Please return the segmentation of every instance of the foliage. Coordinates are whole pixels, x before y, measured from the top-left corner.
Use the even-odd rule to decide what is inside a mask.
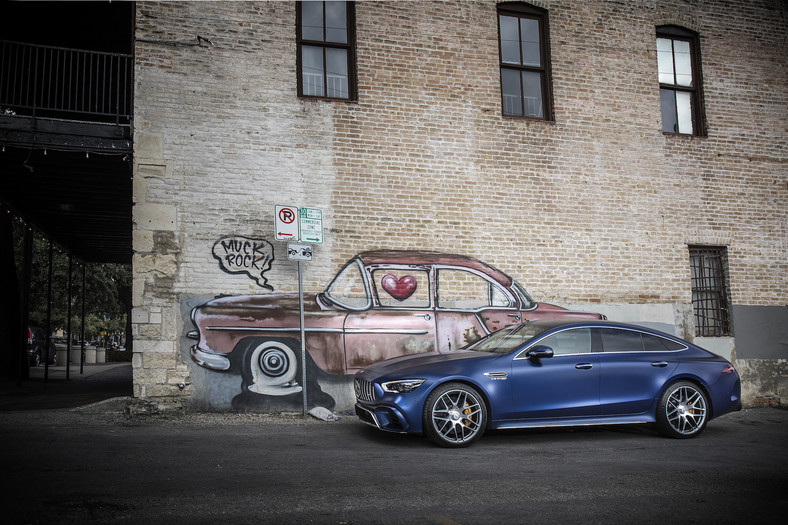
[[[52,250],[51,309],[49,313],[52,330],[67,331],[69,303],[71,310],[71,328],[75,339],[81,335],[81,328],[83,296],[83,269],[85,273],[84,303],[85,307],[85,340],[97,340],[103,331],[110,333],[121,333],[126,331],[130,297],[131,270],[129,265],[98,263],[86,264],[71,258],[71,280],[69,289],[69,255],[55,245]],[[33,241],[29,311],[29,325],[46,328],[48,313],[50,242],[39,234],[33,233]],[[21,289],[24,270],[24,228],[29,227],[20,222],[15,227],[15,259]]]

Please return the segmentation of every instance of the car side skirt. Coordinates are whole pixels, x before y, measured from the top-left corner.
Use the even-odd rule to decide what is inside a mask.
[[[638,415],[626,416],[587,418],[577,418],[554,420],[556,419],[546,419],[526,421],[520,420],[491,421],[490,427],[494,429],[511,429],[534,428],[564,427],[585,426],[611,425],[630,424],[642,424],[655,422],[655,418],[651,415],[647,414],[636,414]]]

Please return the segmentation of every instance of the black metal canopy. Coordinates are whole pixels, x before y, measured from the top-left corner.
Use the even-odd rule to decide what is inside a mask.
[[[12,2],[0,0],[0,39],[4,39],[0,58],[0,201],[75,257],[85,262],[131,263],[132,255],[132,148],[131,135],[132,95],[132,46],[135,6],[133,2]]]
[[[79,259],[86,262],[131,263],[132,253],[132,168],[131,155],[126,153],[103,153],[31,148],[4,145],[0,154],[0,198],[20,216],[37,227],[48,237]]]

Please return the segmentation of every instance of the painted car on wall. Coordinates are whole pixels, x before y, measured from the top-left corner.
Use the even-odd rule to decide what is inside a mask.
[[[601,319],[601,314],[573,311],[549,304],[535,302],[520,284],[504,273],[478,260],[464,256],[418,251],[371,251],[358,254],[347,263],[322,293],[304,295],[304,321],[308,366],[319,373],[349,375],[375,362],[402,355],[453,352],[507,326],[529,320],[550,318]],[[283,396],[300,392],[300,315],[298,294],[268,294],[261,295],[217,297],[193,309],[191,316],[195,329],[188,336],[198,341],[191,349],[191,357],[196,364],[211,370],[241,373],[244,391],[272,396]]]
[[[404,433],[423,433],[441,447],[460,447],[470,445],[488,429],[496,429],[652,423],[659,432],[673,438],[692,438],[702,432],[709,420],[741,408],[741,383],[736,370],[727,360],[679,338],[644,327],[601,321],[542,320],[510,327],[494,334],[461,352],[400,357],[374,364],[357,374],[354,383],[357,399],[356,412],[361,420],[383,430]]]

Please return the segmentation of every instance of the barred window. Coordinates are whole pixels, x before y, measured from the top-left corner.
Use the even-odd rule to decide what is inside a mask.
[[[352,100],[356,99],[354,3],[341,1],[312,1],[297,3],[297,40],[298,44],[297,71],[298,95],[304,97]]]
[[[500,4],[498,8],[500,64],[503,116],[525,117],[552,120],[552,109],[550,81],[548,29],[548,18],[547,11],[525,4],[513,2]]]
[[[726,247],[689,246],[691,273],[692,299],[696,336],[723,336],[731,334],[729,308],[726,280],[727,252]]]
[[[662,26],[657,28],[656,38],[662,121],[662,129],[664,133],[694,135],[704,135],[702,101],[700,85],[700,54],[697,33],[673,26]]]

